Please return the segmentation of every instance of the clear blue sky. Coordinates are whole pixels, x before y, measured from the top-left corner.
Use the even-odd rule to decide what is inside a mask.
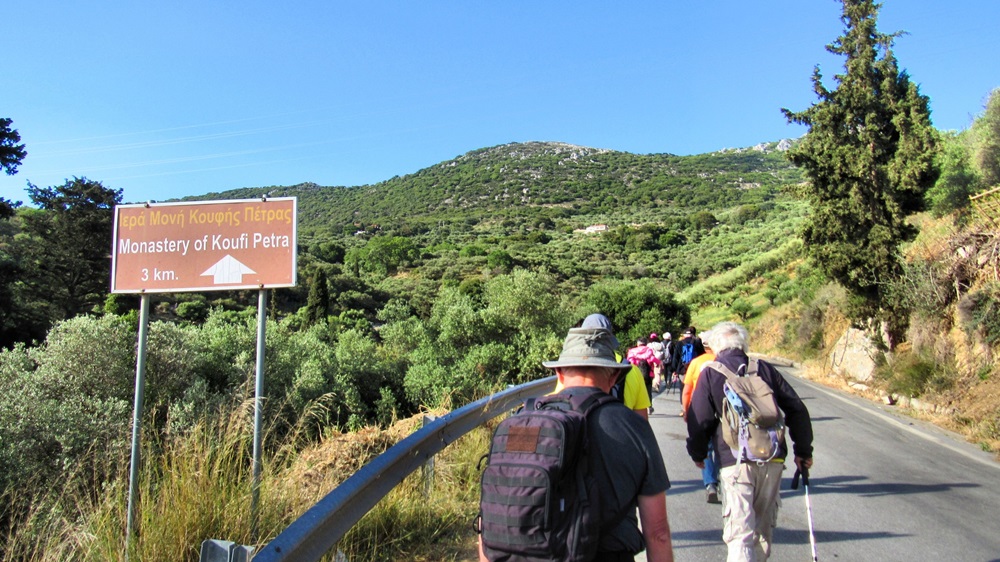
[[[16,176],[0,175],[0,197],[28,202],[26,183],[56,187],[75,175],[123,189],[125,202],[159,200],[238,188],[315,182],[321,185],[362,185],[413,172],[479,148],[517,141],[554,141],[639,153],[697,154],[803,135],[805,129],[787,124],[779,108],[801,110],[816,102],[809,76],[818,63],[831,86],[844,61],[823,48],[843,32],[837,0],[577,2],[484,2],[471,0],[407,2],[173,0],[169,2],[32,0],[3,3],[0,47],[5,56],[0,82],[0,117],[11,118],[29,153]],[[1000,79],[1000,0],[885,0],[878,24],[882,32],[908,31],[896,41],[896,57],[931,101],[932,119],[938,129],[966,129]]]

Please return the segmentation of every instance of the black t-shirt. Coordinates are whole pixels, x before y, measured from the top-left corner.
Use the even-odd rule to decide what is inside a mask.
[[[638,528],[637,499],[639,495],[653,495],[668,490],[670,484],[658,443],[648,422],[619,402],[602,405],[588,416],[588,435],[591,444],[589,465],[601,491],[602,526],[606,526],[618,514],[626,514],[619,524],[601,537],[599,550],[609,552],[627,551],[635,554],[645,549],[645,543]],[[563,391],[573,393],[603,392],[595,387],[572,387]]]

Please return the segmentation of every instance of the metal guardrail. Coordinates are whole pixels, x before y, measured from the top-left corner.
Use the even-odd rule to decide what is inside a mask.
[[[253,562],[314,562],[330,551],[337,542],[383,497],[410,474],[455,440],[489,420],[511,409],[528,398],[548,393],[555,387],[556,377],[550,377],[520,385],[475,402],[434,420],[401,441],[367,464],[324,497],[254,555]]]

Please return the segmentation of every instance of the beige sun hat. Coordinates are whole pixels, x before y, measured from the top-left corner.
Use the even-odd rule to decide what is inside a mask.
[[[631,364],[626,361],[620,361],[616,358],[615,351],[618,341],[609,330],[597,328],[572,328],[568,333],[558,360],[542,362],[544,367],[552,369],[564,367],[599,367],[621,369],[631,369]]]

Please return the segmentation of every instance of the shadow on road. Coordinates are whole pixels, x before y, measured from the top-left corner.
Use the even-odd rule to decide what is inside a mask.
[[[967,488],[980,488],[980,484],[964,482],[920,484],[900,482],[884,483],[878,482],[858,483],[868,479],[864,476],[844,476],[818,477],[810,478],[810,494],[847,494],[865,497],[875,497],[892,495],[933,493],[946,492],[954,489]]]
[[[707,546],[724,548],[724,544],[722,541],[722,532],[720,527],[719,529],[695,530],[676,532],[672,532],[672,539],[674,543],[674,551],[680,550]]]
[[[705,494],[705,486],[700,478],[696,479],[684,480],[677,480],[671,479],[671,486],[667,493],[667,497],[674,496],[683,494],[696,492],[701,494]]]
[[[896,533],[885,531],[860,532],[856,531],[831,531],[815,530],[815,536],[817,544],[837,542],[847,542],[864,540],[902,538],[913,536],[905,533]],[[774,530],[774,544],[778,545],[783,544],[809,544],[809,534],[807,530],[791,529],[779,527]]]

